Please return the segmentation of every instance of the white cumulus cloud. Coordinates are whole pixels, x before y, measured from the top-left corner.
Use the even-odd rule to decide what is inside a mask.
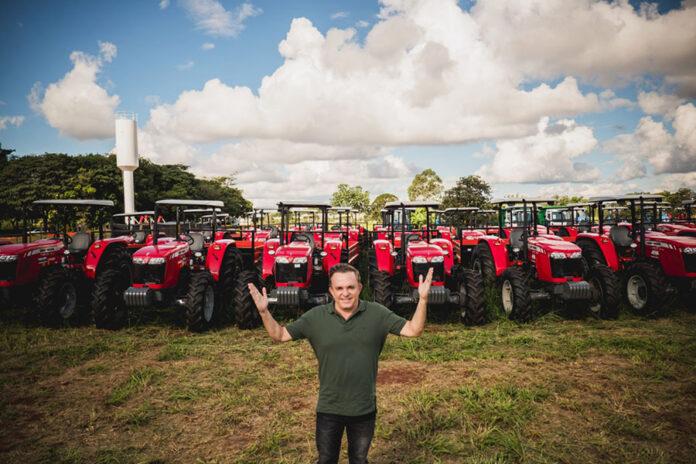
[[[117,49],[114,44],[107,42],[99,42],[100,55],[96,57],[80,51],[74,51],[69,55],[74,67],[61,79],[48,85],[44,93],[39,82],[32,87],[28,99],[31,107],[46,118],[47,122],[63,134],[80,140],[109,138],[114,134],[114,113],[120,102],[118,95],[110,95],[97,81],[97,76],[101,71],[104,63],[110,62],[116,55]]]
[[[205,51],[211,50],[215,48],[215,44],[213,43],[207,42],[202,44],[201,49]]]
[[[10,126],[20,127],[23,123],[26,117],[23,116],[0,116],[0,131]]]
[[[548,118],[544,118],[539,122],[537,134],[521,138],[497,141],[493,155],[493,159],[489,164],[485,164],[477,173],[489,181],[499,183],[507,182],[524,183],[590,182],[600,178],[599,169],[575,160],[581,156],[587,154],[597,146],[597,141],[590,127],[578,125],[573,120],[560,120],[551,125]]]
[[[196,24],[196,28],[211,36],[230,37],[236,37],[245,27],[245,22],[248,18],[260,15],[263,11],[250,3],[243,3],[231,11],[226,10],[224,6],[217,0],[180,0],[180,4]]]

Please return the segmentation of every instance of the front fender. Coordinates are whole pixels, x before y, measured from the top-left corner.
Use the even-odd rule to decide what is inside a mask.
[[[85,277],[91,280],[97,279],[96,278],[97,273],[101,270],[100,266],[105,261],[104,258],[114,250],[117,248],[126,248],[130,240],[128,236],[123,236],[114,238],[99,240],[95,241],[90,247],[85,256],[84,263],[84,271]]]
[[[280,239],[269,239],[264,243],[262,263],[262,278],[266,279],[273,274],[273,269],[275,261],[275,251],[279,248],[280,244]]]
[[[497,277],[501,276],[504,271],[510,266],[509,256],[507,246],[508,241],[506,239],[502,239],[495,237],[484,237],[478,242],[481,244],[485,244],[490,250],[493,260]]]
[[[206,256],[206,268],[211,274],[215,282],[218,282],[220,276],[220,272],[223,265],[225,256],[228,250],[236,250],[236,241],[229,239],[225,239],[216,241],[209,246]]]
[[[588,233],[581,233],[577,235],[576,243],[579,244],[583,242],[588,243],[592,243],[598,247],[605,260],[606,264],[612,271],[617,272],[620,267],[619,258],[613,243],[609,237],[603,236],[599,236],[598,234]]]
[[[388,240],[374,240],[375,264],[380,271],[385,272],[391,276],[395,271],[395,260],[392,254],[394,250],[390,241]]]

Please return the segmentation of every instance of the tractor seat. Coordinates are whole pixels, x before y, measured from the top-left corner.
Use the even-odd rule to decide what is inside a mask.
[[[578,226],[578,232],[590,232],[590,226],[588,225],[582,225]]]
[[[145,231],[139,230],[135,232],[133,236],[135,245],[136,244],[141,244],[145,243],[145,242],[147,235]]]
[[[564,237],[568,237],[571,235],[566,227],[559,227],[559,228],[556,233],[557,236]]]
[[[278,238],[279,236],[279,231],[277,227],[275,226],[270,226],[269,238]]]
[[[406,241],[410,243],[411,242],[416,242],[421,240],[421,239],[420,235],[416,234],[406,234]]]
[[[616,246],[621,247],[629,247],[633,242],[628,227],[624,226],[616,225],[618,226],[612,226],[609,233],[611,239]]]
[[[205,242],[203,234],[197,232],[193,232],[188,235],[193,238],[193,242],[190,246],[190,250],[195,253],[195,252],[199,252],[203,251]]]
[[[84,254],[89,248],[92,242],[92,239],[90,234],[86,232],[76,232],[71,241],[68,245],[68,249],[71,254]]]
[[[510,246],[513,248],[522,248],[523,243],[522,238],[524,231],[523,229],[514,229],[510,231]]]
[[[204,241],[208,243],[212,241],[213,237],[213,235],[212,231],[208,230],[207,230],[203,232]]]
[[[338,231],[342,228],[341,227],[337,225],[333,225],[332,227],[331,225],[331,230],[334,231]]]
[[[300,242],[304,242],[310,245],[310,248],[315,249],[315,243],[314,239],[313,234],[309,233],[299,232],[294,232],[291,236],[290,243],[295,241]]]

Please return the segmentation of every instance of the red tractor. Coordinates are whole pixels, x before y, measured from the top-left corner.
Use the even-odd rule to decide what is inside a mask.
[[[122,295],[128,307],[141,307],[177,304],[185,308],[185,322],[190,331],[202,331],[226,320],[232,312],[233,298],[242,261],[236,242],[232,239],[212,240],[216,235],[216,208],[225,207],[221,201],[168,199],[156,201],[154,216],[159,217],[169,213],[174,215],[175,221],[162,222],[156,221],[152,224],[152,244],[139,249],[132,255],[133,271],[133,283]],[[196,224],[182,223],[185,207],[201,208],[214,215],[209,229]],[[161,231],[167,236],[162,238]],[[210,236],[206,242],[206,235]]]
[[[349,262],[351,258],[347,234],[343,230],[329,231],[328,212],[331,206],[322,203],[291,202],[287,203],[282,202],[277,204],[281,219],[279,237],[265,240],[262,265],[262,281],[269,292],[269,304],[275,308],[301,311],[309,307],[330,302],[328,274],[332,266],[340,262]],[[251,314],[239,316],[248,321],[258,320],[256,309],[251,304],[247,310]],[[302,224],[298,211],[313,214],[312,224]],[[321,223],[316,223],[316,212],[319,212]],[[294,226],[289,225],[294,215]]]
[[[597,211],[598,223],[591,231],[578,234],[577,243],[582,249],[584,257],[591,267],[607,266],[622,278],[626,299],[629,305],[637,312],[644,315],[656,315],[665,312],[671,295],[678,293],[689,309],[694,309],[696,302],[696,237],[685,235],[667,235],[656,230],[651,230],[650,211],[653,207],[653,203],[662,199],[659,195],[639,194],[631,195],[591,198]],[[605,205],[613,203],[626,204],[629,212],[628,221],[607,226],[604,221]]]
[[[682,202],[682,206],[677,214],[673,213],[671,217],[668,221],[660,221],[660,223],[655,226],[655,230],[667,234],[665,235],[687,236],[696,237],[696,223],[693,222],[691,215],[691,210],[694,200],[687,200]]]
[[[552,204],[553,200],[531,198],[494,200],[493,204],[502,209],[505,205],[522,214],[513,215],[507,227],[504,220],[505,214],[499,214],[499,230],[497,236],[489,235],[481,237],[472,257],[472,268],[480,272],[487,286],[499,281],[503,308],[510,319],[521,321],[529,321],[534,317],[532,305],[533,300],[552,300],[575,312],[587,309],[602,318],[612,318],[617,316],[620,297],[618,280],[607,266],[597,265],[590,270],[583,259],[581,249],[576,245],[552,234],[545,233],[545,228],[538,225],[538,205],[543,204]]]
[[[33,306],[44,325],[56,326],[83,321],[90,315],[90,302],[92,311],[103,305],[118,305],[118,299],[114,299],[112,289],[127,286],[130,282],[130,271],[129,258],[126,249],[128,240],[124,237],[104,238],[103,225],[107,217],[106,211],[115,205],[109,200],[88,200],[60,199],[56,200],[38,200],[33,203],[35,209],[42,211],[44,230],[50,237],[29,242],[25,232],[22,244],[0,246],[0,287],[12,304],[21,304],[22,296],[33,295]],[[98,234],[95,238],[95,230],[78,230],[74,232],[79,219],[88,226],[97,225]]]
[[[326,239],[340,239],[344,241],[342,252],[343,254],[341,261],[357,266],[357,263],[360,258],[361,250],[361,246],[364,242],[364,236],[359,225],[355,224],[351,224],[351,214],[355,213],[352,208],[339,206],[330,208],[329,212],[338,215],[338,223],[329,223],[329,230],[326,234]]]
[[[433,268],[433,280],[428,300],[429,304],[441,307],[456,307],[464,323],[473,325],[485,322],[486,316],[482,293],[482,283],[479,275],[455,263],[454,247],[451,239],[440,238],[437,229],[432,228],[430,222],[430,208],[439,208],[435,202],[403,202],[397,201],[385,204],[390,222],[387,238],[373,240],[373,254],[370,258],[370,283],[375,301],[387,307],[396,308],[410,307],[417,303],[419,296],[418,292],[419,276],[425,276],[430,268]],[[409,230],[407,223],[408,211],[423,207],[425,211],[426,224],[424,230],[419,231]],[[395,216],[399,218],[400,232],[396,232]]]

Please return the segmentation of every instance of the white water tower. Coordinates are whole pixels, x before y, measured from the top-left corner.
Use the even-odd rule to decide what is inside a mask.
[[[134,204],[134,171],[139,167],[138,154],[137,131],[137,119],[135,114],[131,113],[117,113],[115,124],[115,135],[117,162],[118,168],[122,170],[123,176],[124,206],[124,213],[131,213],[135,211]]]

